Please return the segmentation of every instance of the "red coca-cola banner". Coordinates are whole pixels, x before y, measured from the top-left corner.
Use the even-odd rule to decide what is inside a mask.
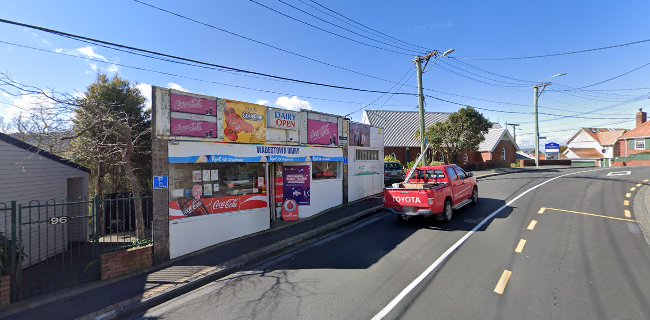
[[[211,115],[216,116],[217,112],[217,104],[216,99],[210,99],[198,98],[193,96],[183,95],[171,93],[170,99],[171,105],[171,111],[204,115]]]
[[[229,196],[214,198],[188,199],[183,199],[176,201],[170,201],[169,206],[170,220],[176,220],[196,216],[216,214],[264,208],[268,208],[268,200],[266,194],[252,194],[254,195]]]
[[[181,136],[198,137],[217,138],[217,126],[216,122],[194,121],[196,120],[180,119],[172,118],[171,121],[170,132],[172,136]]]

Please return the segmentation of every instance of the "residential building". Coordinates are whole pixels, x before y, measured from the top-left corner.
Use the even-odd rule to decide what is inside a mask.
[[[636,124],[635,128],[625,133],[618,138],[618,142],[620,146],[620,152],[618,157],[614,161],[614,166],[621,166],[650,165],[650,122],[647,121],[647,113],[640,109],[636,114]]]
[[[573,164],[591,165],[607,167],[611,166],[612,160],[620,154],[619,144],[617,139],[626,132],[626,129],[598,128],[581,128],[569,138],[566,143],[567,149],[562,153],[567,159],[571,159]]]

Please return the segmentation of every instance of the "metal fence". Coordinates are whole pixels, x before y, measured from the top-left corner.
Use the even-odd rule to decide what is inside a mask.
[[[4,250],[0,255],[0,264],[3,274],[10,274],[12,278],[12,300],[16,301],[26,297],[68,286],[100,279],[100,256],[102,252],[124,249],[151,240],[152,200],[151,195],[143,195],[135,197],[130,194],[112,194],[101,198],[88,199],[84,198],[40,201],[29,201],[28,203],[0,202],[0,242],[0,249]],[[144,233],[140,238],[136,234],[136,207],[139,203],[143,215]]]

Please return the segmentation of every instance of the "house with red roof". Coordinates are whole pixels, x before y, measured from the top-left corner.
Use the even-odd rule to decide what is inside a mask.
[[[626,129],[600,128],[581,128],[566,141],[567,149],[562,153],[561,158],[571,159],[573,165],[595,166],[610,167],[614,158],[618,156],[620,152],[620,145],[617,139],[626,132]]]
[[[647,113],[640,109],[636,114],[636,127],[617,138],[620,145],[620,154],[614,161],[614,166],[650,166],[650,122],[647,121]]]

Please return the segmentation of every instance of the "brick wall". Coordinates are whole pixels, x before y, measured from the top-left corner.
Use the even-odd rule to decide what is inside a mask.
[[[147,246],[132,248],[125,250],[101,254],[101,279],[103,280],[117,277],[141,270],[147,269],[153,265],[152,252],[152,245]]]
[[[491,158],[486,160],[484,156],[484,161],[490,160],[503,162],[512,163],[516,162],[516,149],[514,145],[511,141],[507,140],[503,140],[498,143],[495,149],[491,154]],[[502,150],[504,147],[506,150],[506,160],[504,161],[502,159]]]
[[[612,166],[614,167],[633,166],[650,166],[650,160],[633,160],[635,161],[623,162],[612,162]]]
[[[11,302],[11,285],[10,287],[11,282],[11,278],[8,274],[4,276],[0,277],[0,307],[8,306]]]

